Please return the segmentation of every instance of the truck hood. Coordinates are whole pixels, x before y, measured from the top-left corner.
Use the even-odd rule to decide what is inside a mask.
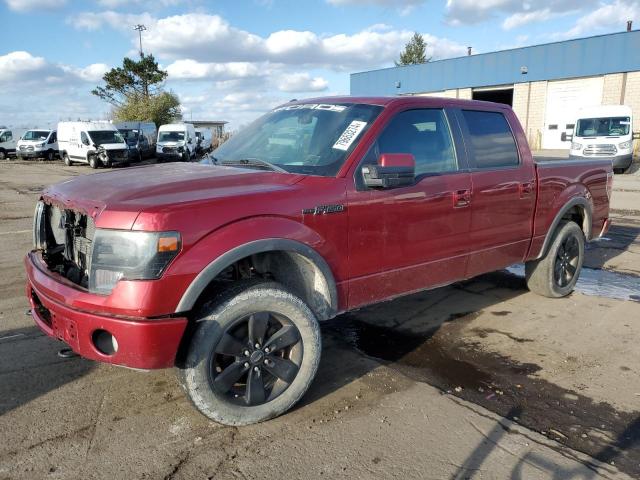
[[[290,174],[190,163],[171,163],[122,169],[101,173],[78,176],[47,188],[42,194],[45,199],[62,207],[83,211],[94,218],[98,227],[130,229],[140,212],[168,212],[173,207],[205,201],[266,193],[288,188],[302,179],[302,175]]]

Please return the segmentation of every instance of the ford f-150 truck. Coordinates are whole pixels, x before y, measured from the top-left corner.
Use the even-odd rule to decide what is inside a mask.
[[[343,97],[290,102],[271,111],[214,151],[205,163],[153,165],[77,177],[47,188],[36,205],[33,250],[26,255],[27,293],[35,323],[48,335],[63,341],[84,358],[139,369],[176,367],[183,389],[198,410],[222,424],[241,425],[270,419],[290,409],[304,394],[316,373],[322,348],[318,322],[359,307],[448,284],[524,262],[529,289],[547,297],[566,297],[574,288],[583,264],[585,242],[601,237],[608,229],[612,176],[610,160],[534,162],[518,118],[508,106],[483,102],[421,97],[369,98]]]

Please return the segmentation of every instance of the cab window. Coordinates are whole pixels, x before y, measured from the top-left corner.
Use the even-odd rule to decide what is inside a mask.
[[[377,140],[377,148],[376,157],[386,153],[408,153],[413,155],[416,163],[415,172],[416,177],[422,175],[443,173],[456,171],[458,167],[455,150],[448,122],[443,109],[417,109],[402,112],[394,117]]]

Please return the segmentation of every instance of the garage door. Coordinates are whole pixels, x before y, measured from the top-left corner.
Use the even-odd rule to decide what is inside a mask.
[[[603,86],[604,77],[591,77],[574,80],[554,81],[548,83],[544,127],[542,138],[542,148],[549,149],[566,149],[570,148],[570,142],[561,142],[561,136],[563,132],[571,133],[579,109],[590,106],[600,105],[602,100]]]

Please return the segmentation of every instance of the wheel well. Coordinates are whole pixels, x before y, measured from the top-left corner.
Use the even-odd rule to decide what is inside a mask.
[[[588,239],[588,233],[590,229],[590,225],[587,225],[587,217],[584,208],[578,205],[571,207],[562,217],[562,220],[575,222],[582,230],[584,233],[586,238]]]
[[[230,264],[211,280],[199,296],[193,307],[192,311],[196,311],[221,289],[229,286],[232,282],[244,279],[261,278],[275,281],[282,284],[306,303],[319,320],[326,320],[335,316],[337,308],[335,296],[334,286],[322,270],[313,260],[302,254],[294,251],[275,250],[251,254]]]

